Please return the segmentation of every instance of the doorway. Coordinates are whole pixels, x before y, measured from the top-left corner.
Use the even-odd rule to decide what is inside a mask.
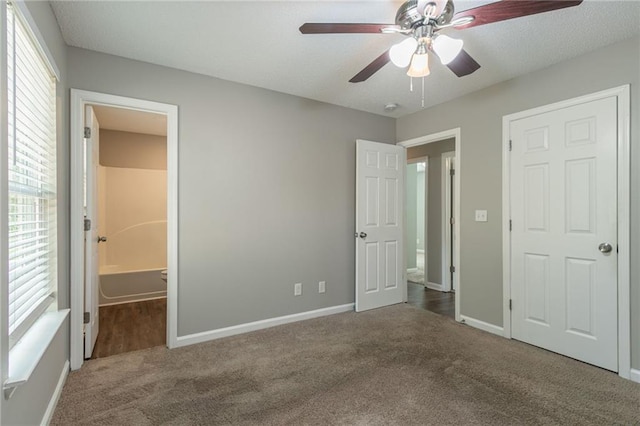
[[[460,138],[458,129],[452,130],[398,143],[407,148],[407,176],[405,190],[407,199],[406,208],[406,224],[405,228],[407,261],[407,302],[428,310],[459,320],[459,294],[454,293],[458,290],[459,273],[455,268],[455,263],[459,256],[458,225],[459,210],[458,205],[459,184],[456,178],[456,155],[459,151]],[[418,169],[424,170],[424,177],[420,176]]]
[[[135,303],[157,304],[166,293],[166,301],[164,306],[129,306],[131,314],[166,311],[166,325],[156,319],[137,317],[142,326],[153,326],[141,334],[158,334],[168,347],[174,347],[177,336],[177,106],[72,89],[71,94],[71,306],[71,369],[80,368],[87,353],[91,353],[93,342],[100,333],[98,306],[117,306],[121,312],[112,314],[121,317],[128,304]],[[164,147],[158,145],[154,155],[146,155],[140,148],[154,142],[149,139],[149,132],[140,127],[142,123],[154,123],[158,128],[158,121],[162,122]],[[140,250],[133,256],[125,251],[152,240],[154,247]],[[138,205],[143,193],[147,195],[165,194]],[[103,126],[111,134],[100,132],[96,123],[91,124],[90,116],[98,123],[102,120]],[[119,117],[118,124],[108,125],[110,114]],[[165,164],[150,165],[151,156]],[[146,185],[145,189],[132,187],[136,181]],[[125,294],[123,288],[137,287],[133,293]],[[165,289],[162,279],[162,271],[167,271]],[[92,222],[88,227],[84,219],[85,213]],[[101,134],[105,147],[101,150],[99,144]],[[104,162],[100,165],[99,154],[102,150]],[[130,214],[145,216],[126,219]],[[90,154],[84,152],[85,140]],[[132,134],[137,136],[135,144],[130,137]],[[106,195],[107,199],[100,203],[99,198]],[[94,157],[92,161],[85,162],[86,157]],[[128,152],[122,153],[123,144]],[[124,208],[123,212],[111,211]]]
[[[90,138],[85,138],[86,146],[97,145],[92,160],[86,163],[85,218],[90,217],[93,223],[85,241],[86,249],[96,239],[96,252],[86,251],[87,259],[94,261],[85,268],[92,275],[85,277],[87,283],[97,279],[97,284],[85,287],[86,297],[93,297],[94,317],[99,327],[85,329],[85,359],[93,359],[166,344],[167,203],[167,115],[101,105],[86,105],[85,110],[85,121],[89,116],[93,124]],[[91,339],[87,338],[87,332],[92,333]]]

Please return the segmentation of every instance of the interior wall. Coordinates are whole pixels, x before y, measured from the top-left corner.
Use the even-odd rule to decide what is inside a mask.
[[[100,273],[162,269],[167,268],[167,184],[166,161],[166,137],[100,129],[100,169],[98,186],[100,193],[98,198],[99,220],[99,227],[101,234],[107,237],[107,242],[99,244]]]
[[[179,107],[179,208],[178,335],[183,336],[249,322],[354,302],[355,284],[355,140],[359,138],[387,142],[395,141],[395,120],[380,116],[191,73],[76,48],[69,48],[70,87],[173,104]],[[300,281],[303,285],[303,296],[294,297],[293,286]],[[318,294],[318,281],[326,280],[326,293]]]
[[[99,160],[101,165],[109,167],[114,167],[159,170],[167,170],[167,140],[166,136],[162,136],[105,129],[100,129],[100,139]]]
[[[451,138],[445,140],[408,148],[407,151],[407,158],[417,158],[425,156],[429,156],[428,176],[426,184],[427,191],[427,198],[424,203],[427,214],[425,219],[427,230],[427,240],[425,259],[428,282],[439,285],[443,284],[442,267],[442,229],[443,225],[442,210],[442,184],[441,169],[442,153],[455,151],[455,139]]]
[[[60,71],[60,80],[57,84],[56,96],[57,100],[57,151],[58,237],[58,305],[60,309],[69,307],[69,174],[68,114],[69,102],[67,78],[67,48],[62,38],[57,22],[47,1],[28,1],[26,5],[39,31],[42,35]],[[69,358],[69,324],[67,319],[53,339],[27,383],[19,387],[10,399],[0,398],[0,423],[10,425],[27,425],[40,424],[46,411],[66,362]]]
[[[640,369],[640,263],[633,261],[640,251],[640,197],[632,196],[640,192],[640,126],[638,108],[640,101],[640,37],[629,39],[520,77],[487,88],[397,120],[397,140],[401,141],[459,127],[461,131],[461,236],[460,282],[461,290],[461,314],[502,327],[502,182],[502,116],[626,84],[631,84],[631,258],[632,368]],[[474,222],[474,209],[488,209],[488,222]]]

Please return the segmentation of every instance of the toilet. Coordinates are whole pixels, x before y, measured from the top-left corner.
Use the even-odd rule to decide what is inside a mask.
[[[162,272],[161,270],[161,278],[166,284],[167,280],[167,270],[163,270]]]

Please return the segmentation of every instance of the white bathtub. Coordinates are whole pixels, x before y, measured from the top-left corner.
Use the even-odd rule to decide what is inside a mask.
[[[110,265],[101,269],[99,277],[99,305],[102,306],[154,299],[166,297],[166,284],[161,278],[161,271],[164,269],[158,269],[127,271],[120,271],[117,266]]]

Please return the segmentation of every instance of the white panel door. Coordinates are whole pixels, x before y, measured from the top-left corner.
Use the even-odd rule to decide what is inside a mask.
[[[511,235],[511,250],[512,337],[610,370],[617,371],[617,179],[617,118],[616,97],[611,97],[512,121],[510,125],[510,137],[512,142],[510,184],[512,230]]]
[[[357,148],[356,187],[356,311],[362,311],[403,302],[404,288],[407,283],[403,281],[404,259],[403,219],[404,213],[404,169],[406,161],[405,147],[368,141],[358,140],[356,144]]]
[[[85,313],[89,313],[90,319],[85,325],[85,348],[84,353],[85,359],[89,359],[93,351],[99,330],[99,301],[98,288],[99,284],[98,257],[98,240],[99,236],[98,225],[97,189],[99,146],[99,123],[91,106],[85,106],[85,127],[91,128],[91,137],[85,139],[85,218],[91,220],[91,229],[85,232]]]

